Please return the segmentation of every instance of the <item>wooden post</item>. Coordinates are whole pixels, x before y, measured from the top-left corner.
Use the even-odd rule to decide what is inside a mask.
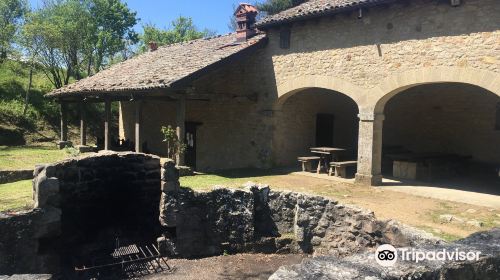
[[[86,129],[87,123],[86,125],[85,110],[85,104],[82,102],[80,102],[79,105],[80,123],[80,145],[85,146],[86,146],[87,142],[86,135]]]
[[[105,150],[109,150],[110,148],[110,127],[109,127],[111,116],[111,103],[109,99],[106,99],[105,102],[105,124],[104,131],[105,135],[104,140],[104,148]]]
[[[60,112],[60,116],[61,124],[60,122],[61,128],[60,127],[61,132],[60,139],[61,142],[65,142],[68,140],[67,133],[68,132],[67,127],[67,103],[63,102],[61,102]]]
[[[186,100],[184,95],[177,100],[176,117],[176,123],[177,121],[176,129],[176,133],[178,138],[182,143],[184,142],[185,134],[185,120],[186,104]],[[176,160],[177,164],[178,165],[180,166],[184,165],[184,154],[180,155],[178,155]]]
[[[141,129],[141,123],[142,115],[141,117],[142,111],[142,101],[140,101],[140,100],[135,102],[135,151],[139,153],[140,152],[142,152]]]

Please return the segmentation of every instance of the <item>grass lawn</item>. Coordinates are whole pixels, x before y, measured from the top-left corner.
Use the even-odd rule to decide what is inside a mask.
[[[69,153],[64,150],[60,150],[56,147],[44,146],[0,146],[0,170],[33,169],[37,163],[49,163],[58,161],[69,157]]]
[[[276,176],[278,173],[265,170],[251,169],[239,169],[235,170],[222,171],[211,174],[205,174],[193,176],[189,176],[181,177],[180,180],[181,186],[191,188],[195,190],[210,190],[213,186],[218,185],[234,188],[238,188],[248,181],[259,183],[271,184],[276,182]]]
[[[0,211],[13,211],[27,209],[33,207],[32,192],[32,180],[24,180],[13,183],[5,184],[0,184]]]

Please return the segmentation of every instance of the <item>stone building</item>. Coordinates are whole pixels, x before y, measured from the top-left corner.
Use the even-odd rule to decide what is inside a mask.
[[[472,161],[500,167],[500,3],[496,0],[310,0],[303,4],[254,23],[257,11],[251,5],[241,4],[236,12],[239,25],[236,33],[157,48],[112,67],[93,76],[52,92],[50,96],[59,99],[64,110],[66,102],[106,102],[108,124],[110,103],[116,101],[120,103],[119,138],[133,140],[138,152],[145,146],[151,153],[162,155],[166,150],[159,127],[171,124],[177,128],[179,135],[187,135],[188,149],[184,159],[188,165],[204,170],[256,167],[263,168],[295,165],[297,156],[309,154],[308,149],[324,140],[318,130],[322,119],[334,120],[327,133],[331,146],[347,148],[348,155],[358,160],[356,180],[364,184],[376,185],[381,182],[383,147],[398,147],[418,153],[451,153],[470,157]],[[62,122],[62,140],[66,140],[64,116]],[[111,149],[107,132],[106,148]],[[85,144],[84,129],[81,144]],[[82,129],[86,125],[82,117]]]

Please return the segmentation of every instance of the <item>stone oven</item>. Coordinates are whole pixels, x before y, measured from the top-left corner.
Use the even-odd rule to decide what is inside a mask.
[[[39,254],[52,254],[61,257],[61,268],[72,271],[75,266],[92,263],[92,258],[109,255],[119,245],[148,243],[153,244],[160,233],[159,215],[160,189],[160,159],[154,156],[134,153],[123,153],[103,152],[97,154],[37,167],[34,176],[34,191],[35,207],[44,210],[49,210],[60,214],[58,234],[39,240]]]

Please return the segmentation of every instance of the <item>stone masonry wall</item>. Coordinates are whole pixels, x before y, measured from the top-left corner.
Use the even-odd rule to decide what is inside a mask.
[[[216,255],[225,252],[236,252],[295,253],[300,252],[320,254],[333,254],[341,256],[352,254],[383,243],[390,243],[399,246],[409,246],[410,244],[433,243],[438,241],[422,233],[391,221],[380,221],[375,218],[372,212],[341,204],[330,199],[289,192],[275,192],[264,186],[248,184],[245,190],[235,190],[218,188],[210,192],[195,192],[189,189],[177,188],[164,191],[162,196],[160,221],[165,228],[164,235],[158,239],[161,250],[164,254],[186,257],[196,257]]]
[[[404,1],[388,6],[373,7],[363,13],[363,19],[357,19],[357,13],[345,14],[294,24],[292,28],[290,49],[279,49],[279,30],[271,30],[268,50],[272,55],[277,84],[306,75],[322,75],[339,78],[362,88],[371,88],[392,74],[409,70],[437,66],[446,66],[469,67],[500,73],[500,64],[498,50],[500,31],[500,23],[497,15],[500,11],[500,6],[496,0],[475,0],[463,1],[459,7],[451,7],[449,1],[415,0],[417,1]]]
[[[36,209],[32,211],[16,213],[0,214],[0,275],[9,275],[17,273],[36,273],[53,271],[57,270],[58,258],[41,248],[39,240],[47,238],[51,238],[60,234],[60,212],[52,208],[47,209]]]

